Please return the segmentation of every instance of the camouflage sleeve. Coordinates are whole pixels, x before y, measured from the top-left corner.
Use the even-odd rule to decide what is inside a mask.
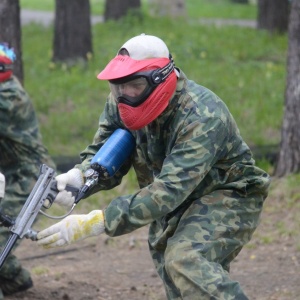
[[[154,179],[153,183],[142,189],[133,195],[120,197],[113,200],[108,206],[105,211],[105,224],[107,235],[114,236],[125,234],[154,221],[172,211],[187,199],[219,158],[222,152],[224,144],[226,144],[228,135],[227,128],[221,119],[217,117],[211,117],[203,122],[195,121],[186,124],[179,132],[175,143],[170,154],[166,157],[160,174]]]
[[[0,166],[4,167],[11,168],[17,164],[36,164],[38,165],[43,162],[53,166],[55,166],[49,155],[47,150],[42,143],[42,138],[40,134],[38,121],[31,99],[18,80],[14,76],[9,80],[1,83],[0,88],[0,147],[1,151],[0,162]]]
[[[83,173],[90,167],[90,163],[93,157],[99,150],[116,129],[125,127],[121,123],[115,102],[109,94],[106,102],[105,107],[99,119],[99,125],[98,129],[95,134],[92,144],[88,145],[85,150],[80,153],[81,163],[74,166],[80,169]],[[106,180],[101,181],[86,195],[88,196],[92,194],[101,190],[108,190],[120,184],[123,176],[127,174],[131,166],[130,160],[127,160],[116,174],[112,177]]]
[[[6,184],[5,194],[3,200],[0,205],[3,212],[12,215],[18,212],[31,191],[38,177],[40,165],[44,163],[51,167],[55,168],[55,165],[42,141],[42,138],[40,134],[38,120],[31,99],[15,76],[0,84],[0,171],[5,174]]]

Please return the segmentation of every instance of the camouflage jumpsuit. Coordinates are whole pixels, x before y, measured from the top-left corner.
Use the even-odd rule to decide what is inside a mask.
[[[8,80],[0,83],[0,170],[5,176],[6,184],[5,195],[0,204],[2,212],[12,217],[16,217],[30,193],[39,173],[40,164],[45,163],[54,168],[54,164],[42,143],[34,108],[28,95],[24,90],[17,78],[13,76]],[[5,290],[4,286],[4,280],[13,281],[21,269],[20,263],[14,255],[9,256],[0,271],[0,289]],[[0,248],[4,246],[9,236],[9,232],[7,228],[0,227]]]
[[[106,233],[110,236],[122,235],[149,224],[149,247],[156,268],[164,283],[168,299],[247,299],[238,282],[231,280],[229,274],[230,263],[249,240],[257,226],[270,181],[269,175],[254,165],[251,152],[241,136],[234,119],[221,99],[208,89],[190,80],[181,71],[176,91],[167,108],[157,119],[141,130],[132,131],[136,141],[136,150],[130,161],[125,164],[113,178],[99,183],[92,193],[102,189],[109,189],[119,184],[131,165],[135,168],[140,188],[135,194],[118,197],[112,201],[105,210],[105,223]],[[109,96],[103,113],[100,118],[99,127],[92,144],[81,153],[82,164],[75,166],[83,170],[87,169],[91,158],[116,128],[125,126],[121,122],[114,100]]]

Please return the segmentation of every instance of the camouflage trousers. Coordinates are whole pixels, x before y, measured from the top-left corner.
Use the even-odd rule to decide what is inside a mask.
[[[5,193],[4,197],[0,202],[0,208],[2,213],[7,215],[13,218],[13,219],[17,217],[28,197],[36,181],[37,176],[39,171],[38,166],[34,161],[32,164],[27,163],[21,164],[11,165],[6,167],[2,166],[1,171],[5,176]],[[10,276],[9,273],[13,273],[14,266],[18,265],[17,260],[14,256],[11,256],[11,259],[7,259],[0,271],[0,275]],[[8,228],[0,227],[0,249],[2,249],[7,241],[10,234]],[[15,249],[19,244],[19,240],[14,247]],[[2,157],[0,157],[1,165],[3,165]],[[7,268],[9,263],[11,264],[11,268]]]
[[[8,279],[12,279],[19,271],[21,267],[21,265],[18,259],[12,254],[13,250],[8,256],[3,266],[0,270],[0,278],[2,277]],[[17,216],[25,201],[26,200],[22,201],[21,200],[17,201],[5,201],[5,205],[3,202],[0,206],[3,213],[8,215],[14,218]],[[10,234],[10,232],[8,228],[4,227],[0,227],[0,250],[2,251],[5,245],[9,238]],[[15,244],[14,249],[16,249],[20,243],[19,239]]]
[[[4,199],[0,203],[0,208],[2,213],[8,215],[13,218],[17,217],[29,195],[36,181],[38,170],[35,164],[29,164],[22,168],[11,168],[2,170],[6,178],[6,186]],[[4,295],[9,295],[29,288],[33,285],[31,278],[30,273],[22,267],[21,263],[17,257],[12,252],[20,245],[20,240],[18,240],[13,249],[6,259],[0,271],[0,299],[1,297],[1,289]],[[10,235],[8,228],[0,227],[0,249],[2,251]]]
[[[9,176],[6,175],[7,182],[4,199],[0,203],[0,208],[2,213],[8,215],[14,219],[17,217],[27,199],[28,196],[35,183],[35,179],[31,176],[26,176],[21,172],[15,171],[14,178],[10,173],[6,172]],[[0,271],[0,277],[5,278],[9,280],[13,278],[15,274],[19,272],[22,267],[18,259],[12,254],[13,250],[9,255]],[[0,246],[1,252],[5,245],[10,235],[9,229],[5,227],[0,227]],[[18,240],[13,248],[16,249],[20,243],[20,240]]]
[[[238,282],[231,279],[229,275],[230,264],[244,246],[251,238],[253,233],[258,226],[260,214],[263,206],[264,197],[260,195],[241,196],[236,191],[218,190],[192,202],[189,206],[173,216],[165,218],[160,222],[153,222],[149,229],[149,248],[156,268],[164,284],[168,299],[209,300],[221,299],[226,300],[243,300],[248,299]]]

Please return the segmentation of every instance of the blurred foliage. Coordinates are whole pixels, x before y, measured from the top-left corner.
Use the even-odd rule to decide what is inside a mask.
[[[257,14],[257,8],[256,4],[252,0],[249,5],[233,3],[231,0],[185,0],[188,16],[191,18],[205,17],[208,18],[222,18],[245,19],[255,19]],[[25,9],[29,9],[51,11],[55,10],[55,0],[20,0],[21,7]],[[104,15],[105,0],[90,0],[91,8],[91,13],[94,15]],[[142,6],[142,10],[147,13],[149,6],[148,0],[141,0]]]

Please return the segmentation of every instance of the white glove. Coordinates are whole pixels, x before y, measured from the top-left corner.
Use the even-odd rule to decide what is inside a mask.
[[[59,175],[55,178],[57,182],[57,188],[60,192],[57,195],[54,201],[54,203],[64,206],[70,206],[74,203],[75,199],[71,192],[65,190],[67,184],[77,188],[80,189],[84,184],[83,176],[82,172],[78,169],[74,168],[65,173]]]
[[[5,191],[5,177],[1,172],[0,174],[0,199],[4,197]]]
[[[99,235],[105,231],[104,222],[104,216],[102,210],[95,210],[86,215],[71,215],[67,217],[61,221],[44,230],[40,231],[37,235],[37,244],[42,246],[45,248],[51,248],[60,247],[77,241],[82,240],[88,237]]]

